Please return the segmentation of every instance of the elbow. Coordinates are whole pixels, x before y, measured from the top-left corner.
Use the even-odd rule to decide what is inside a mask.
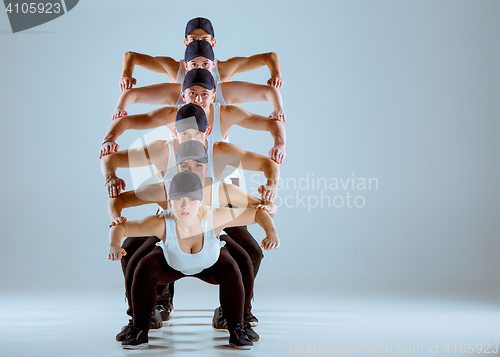
[[[274,184],[278,184],[279,177],[280,173],[280,169],[279,164],[278,164],[272,159],[268,157],[266,157],[262,167],[261,169],[264,173],[269,181],[269,180],[273,181]]]
[[[272,99],[273,98],[277,98],[279,102],[281,102],[281,98],[279,90],[272,86],[269,85],[265,86],[265,96],[270,102]]]
[[[101,172],[105,178],[109,170],[109,165],[110,155],[106,155],[101,158]]]
[[[133,58],[135,53],[131,51],[128,51],[124,53],[123,58],[126,59],[131,59]]]
[[[271,202],[269,203],[270,209],[269,213],[272,218],[274,218],[276,215],[278,210],[278,206],[275,203]]]
[[[119,103],[120,106],[124,111],[129,104],[135,104],[137,95],[136,94],[137,89],[136,88],[132,88],[122,93],[118,103]]]
[[[110,198],[108,201],[108,214],[110,219],[112,220],[121,216],[121,212],[123,205],[123,199],[121,195],[117,196],[119,197],[114,198]]]
[[[276,140],[277,135],[278,136],[281,138],[284,131],[284,125],[282,129],[282,126],[283,124],[275,119],[269,118],[267,125],[268,128],[267,129]]]
[[[128,51],[124,53],[123,58],[124,63],[132,64],[133,65],[138,64],[140,58],[139,55],[138,57],[136,52]]]
[[[278,62],[279,61],[279,57],[277,53],[273,52],[268,52],[270,53],[267,53],[268,58],[272,61],[274,62]]]

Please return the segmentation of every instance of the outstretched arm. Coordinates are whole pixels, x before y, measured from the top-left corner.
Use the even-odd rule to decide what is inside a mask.
[[[129,116],[124,116],[116,120],[114,120],[107,131],[101,146],[101,157],[118,150],[118,146],[115,142],[118,137],[125,131],[130,129],[139,130],[151,129],[162,125],[166,125],[174,122],[177,109],[170,107],[165,107],[150,112],[146,114],[133,115]],[[111,146],[110,143],[114,143],[114,146]]]
[[[153,235],[158,237],[163,240],[165,239],[165,224],[163,219],[156,216],[149,216],[139,220],[124,222],[118,225],[113,226],[110,228],[109,237],[110,246],[108,254],[108,259],[113,261],[120,260],[122,256],[127,254],[125,251],[120,245],[122,238],[126,236],[136,236]]]
[[[233,82],[224,82],[221,86],[223,96],[225,101],[228,105],[247,102],[260,101],[269,101],[273,108],[273,111],[269,117],[281,121],[281,120],[285,121],[285,113],[283,109],[282,97],[278,89],[274,87],[239,81],[235,81]]]
[[[114,112],[112,118],[114,120],[126,115],[127,115],[126,109],[132,104],[137,103],[153,104],[174,106],[176,103],[180,94],[181,85],[177,83],[163,83],[154,85],[131,89],[122,93],[118,101]]]
[[[232,184],[227,184],[223,182],[220,182],[219,197],[219,201],[222,206],[230,205],[235,208],[253,208],[264,209],[269,213],[271,217],[275,216],[277,212],[277,206],[273,202],[261,200],[249,194],[241,188]]]
[[[233,123],[249,129],[269,131],[274,139],[274,147],[269,152],[269,157],[279,164],[282,163],[286,155],[285,147],[286,145],[286,132],[283,123],[258,115],[252,113],[242,108],[234,106],[226,106],[227,114]]]
[[[116,176],[116,169],[119,167],[140,167],[154,165],[157,171],[161,172],[166,169],[165,157],[168,157],[168,142],[161,140],[156,140],[156,141],[149,143],[143,147],[119,151],[119,152],[104,156],[101,161],[101,170],[102,174],[105,179],[105,184],[109,198],[120,196],[121,191],[125,189],[125,182]]]
[[[280,172],[279,165],[271,159],[262,155],[242,149],[233,144],[224,142],[217,142],[214,146],[214,154],[222,154],[220,158],[214,159],[215,164],[219,166],[216,170],[216,175],[223,170],[226,165],[230,165],[234,167],[238,167],[241,165],[242,169],[254,171],[262,171],[264,174],[267,180],[266,184],[259,187],[259,192],[262,196],[262,199],[266,201],[273,201],[277,195],[277,189],[279,181]],[[229,159],[223,159],[227,157]]]
[[[122,215],[122,210],[126,208],[155,203],[159,205],[165,210],[167,207],[166,196],[163,182],[152,184],[141,187],[137,190],[124,192],[115,198],[110,198],[108,202],[108,213],[109,217],[112,222],[110,227],[119,224],[126,220]]]
[[[231,208],[216,208],[213,213],[214,229],[217,236],[224,228],[238,226],[248,225],[258,223],[263,228],[266,233],[266,237],[262,242],[261,246],[266,250],[276,249],[281,244],[273,221],[268,212],[259,209],[249,208],[244,209],[242,208],[235,209]]]
[[[219,73],[223,82],[230,81],[234,75],[234,74],[253,70],[266,65],[269,69],[271,77],[266,84],[277,88],[281,88],[284,82],[281,76],[281,68],[279,58],[277,54],[273,52],[261,54],[248,57],[237,57],[231,58],[226,61],[219,61]]]
[[[119,85],[122,92],[132,88],[132,86],[136,84],[136,80],[132,77],[135,65],[138,65],[148,70],[160,73],[164,73],[168,75],[170,82],[175,82],[179,65],[180,63],[169,57],[154,57],[147,55],[129,51],[124,53],[122,63],[122,77],[120,80]]]

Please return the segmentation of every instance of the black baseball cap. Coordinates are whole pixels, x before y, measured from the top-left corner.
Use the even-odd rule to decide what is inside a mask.
[[[215,87],[215,81],[210,71],[206,69],[202,68],[198,68],[190,70],[186,73],[182,87],[182,91],[192,86],[197,85],[204,87],[210,90]]]
[[[168,194],[168,199],[173,200],[180,197],[191,197],[203,202],[203,185],[199,176],[193,173],[188,171],[184,171],[176,174],[172,179],[169,189]]]
[[[212,61],[215,59],[214,52],[212,46],[207,41],[201,40],[197,40],[190,42],[186,48],[185,52],[185,56],[184,58],[186,62],[187,62],[197,57],[204,57]]]
[[[214,37],[215,37],[214,30],[210,20],[209,20],[205,18],[200,17],[192,19],[187,23],[185,31],[185,38],[192,31],[196,29],[201,29],[205,31]]]
[[[179,108],[175,117],[175,127],[178,133],[182,133],[184,130],[191,129],[196,129],[202,132],[206,132],[208,123],[207,120],[207,116],[203,108],[193,103],[188,103]]]
[[[176,165],[178,165],[184,161],[190,159],[195,160],[202,163],[208,163],[208,157],[206,149],[203,143],[196,140],[189,140],[181,143],[178,147],[176,153]]]

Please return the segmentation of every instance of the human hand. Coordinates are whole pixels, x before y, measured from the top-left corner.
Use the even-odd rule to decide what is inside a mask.
[[[117,197],[121,192],[123,190],[125,190],[126,185],[124,181],[116,176],[112,175],[114,176],[109,177],[106,182],[105,185],[107,189],[108,195],[111,198]]]
[[[118,217],[111,220],[111,224],[109,226],[110,228],[117,225],[121,224],[127,221],[126,217]]]
[[[258,189],[259,194],[261,194],[262,200],[267,201],[274,201],[277,195],[277,185],[273,184],[274,185],[270,185],[266,184],[267,185],[261,185]]]
[[[280,107],[272,112],[269,117],[270,118],[275,120],[280,121],[286,122],[285,113],[283,109],[283,108]]]
[[[286,155],[285,146],[284,144],[280,144],[276,145],[270,150],[268,154],[270,158],[278,164],[284,163],[283,162],[283,161]]]
[[[121,258],[127,254],[125,250],[118,245],[116,245],[110,244],[110,248],[108,254],[108,260],[116,261],[121,259]]]
[[[101,144],[100,151],[100,159],[104,156],[118,151],[119,150],[119,146],[116,142],[112,141],[105,141],[105,142]]]
[[[115,120],[128,115],[127,111],[123,110],[115,110],[115,111],[112,115],[112,120]]]
[[[284,84],[284,80],[279,76],[273,76],[275,77],[271,77],[267,82],[267,84],[273,87],[278,88],[282,88],[283,84]]]
[[[268,250],[277,249],[280,245],[280,241],[279,239],[276,231],[272,232],[274,233],[268,235],[267,237],[262,240],[261,247],[265,249],[263,250]]]
[[[128,76],[122,75],[122,76],[119,82],[119,86],[121,91],[123,92],[133,87],[133,85],[136,85],[136,79],[130,76]]]

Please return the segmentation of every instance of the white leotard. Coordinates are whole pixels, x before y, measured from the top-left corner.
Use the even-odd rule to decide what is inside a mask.
[[[203,244],[202,249],[198,252],[193,254],[182,251],[179,245],[176,229],[176,223],[173,216],[164,210],[166,230],[166,235],[165,242],[160,242],[156,244],[162,248],[167,262],[172,268],[181,272],[186,275],[194,275],[210,267],[217,262],[220,254],[220,248],[224,246],[225,242],[219,240],[214,231],[213,224],[213,211],[214,207],[208,207],[209,211],[207,220],[201,220],[203,235]]]

